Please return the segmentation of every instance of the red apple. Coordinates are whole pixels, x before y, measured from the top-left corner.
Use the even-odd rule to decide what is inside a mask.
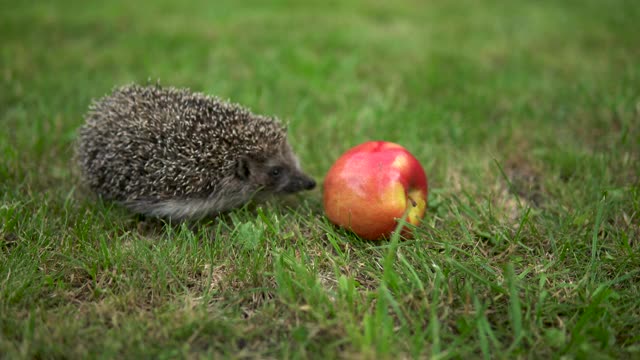
[[[350,149],[337,160],[328,172],[324,183],[323,202],[326,215],[332,223],[350,230],[365,239],[374,240],[389,236],[398,224],[398,220],[406,215],[406,222],[417,226],[425,214],[428,191],[427,178],[420,162],[402,146],[394,143],[381,141],[369,141]],[[410,237],[410,232],[403,230],[403,236]]]

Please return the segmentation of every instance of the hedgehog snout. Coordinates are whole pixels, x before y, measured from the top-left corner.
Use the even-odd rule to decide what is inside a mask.
[[[303,186],[304,189],[307,190],[311,190],[315,188],[316,184],[315,180],[311,178],[308,178],[308,179],[304,181]]]
[[[304,174],[303,174],[293,176],[288,183],[284,188],[283,191],[289,193],[293,193],[298,192],[304,190],[311,190],[315,188],[316,184],[315,180],[308,176]]]

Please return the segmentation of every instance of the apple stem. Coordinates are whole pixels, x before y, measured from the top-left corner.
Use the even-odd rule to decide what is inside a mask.
[[[412,206],[415,207],[417,206],[417,202],[413,199],[412,200],[411,196],[407,196],[407,197],[411,202]]]

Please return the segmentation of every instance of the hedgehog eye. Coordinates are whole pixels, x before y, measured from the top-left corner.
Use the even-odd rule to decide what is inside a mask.
[[[273,177],[277,177],[281,175],[283,171],[284,170],[280,167],[275,167],[270,170],[270,175]]]

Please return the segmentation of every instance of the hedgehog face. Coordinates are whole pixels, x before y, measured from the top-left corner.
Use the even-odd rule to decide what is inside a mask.
[[[280,152],[266,160],[260,160],[247,157],[241,158],[238,163],[236,174],[240,179],[246,181],[256,188],[265,193],[295,193],[304,190],[310,190],[314,188],[316,184],[312,178],[302,172],[297,159],[291,150],[288,144],[284,144]]]

